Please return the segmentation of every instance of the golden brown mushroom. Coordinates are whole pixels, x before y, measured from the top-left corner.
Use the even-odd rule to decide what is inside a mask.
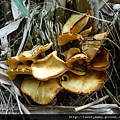
[[[17,75],[20,74],[27,74],[32,75],[31,68],[29,65],[18,65],[16,69],[15,70],[11,69],[10,70],[6,70],[6,72],[10,80],[14,80]]]
[[[15,57],[8,58],[6,61],[7,65],[12,69],[16,69],[17,65],[21,64],[20,63],[19,58],[18,60],[18,56],[13,56]]]
[[[85,59],[85,61],[89,61],[89,59],[85,54],[81,53],[77,54],[72,57],[68,60],[66,61],[66,65],[69,67],[73,67],[73,63],[76,62],[78,62],[79,65],[82,65],[84,61]]]
[[[88,22],[90,13],[86,13],[86,15],[84,14],[72,14],[71,16],[64,25],[62,31],[62,33],[73,32],[73,33],[77,33],[81,31],[85,26],[87,23]]]
[[[53,44],[52,42],[44,45],[39,45],[32,48],[32,50],[24,51],[21,53],[20,53],[18,57],[20,61],[24,61],[33,60],[31,61],[36,62],[36,58],[41,52],[43,56],[43,53],[49,49]]]
[[[59,84],[57,79],[51,79],[45,82],[40,81],[32,77],[29,77],[25,78],[22,82],[21,87],[21,91],[32,98],[33,101],[39,104],[44,104],[42,105],[48,104],[53,100],[58,93],[59,91],[63,89]]]
[[[105,40],[103,39],[106,38],[109,33],[109,30],[105,32],[100,34],[97,34],[90,38],[90,40],[86,39],[82,45],[82,52],[87,55],[90,59],[90,60],[94,60],[93,59],[99,51],[99,49],[103,44]]]
[[[85,39],[82,37],[83,36],[76,33],[72,33],[68,32],[70,33],[65,33],[61,34],[58,38],[58,45],[61,46],[66,44],[71,41],[76,40],[76,39],[80,41],[83,41]]]
[[[73,47],[75,48],[70,48],[70,49],[65,51],[62,53],[61,53],[65,58],[65,60],[67,60],[74,56],[76,54],[81,52],[82,51],[78,48]]]
[[[83,76],[74,74],[70,72],[66,72],[66,73],[62,75],[61,80],[61,84],[64,89],[73,93],[79,94],[82,93],[87,94],[87,93],[89,94],[94,92],[95,91],[99,90],[101,87],[105,82],[106,78],[106,74],[100,71],[99,72],[97,71],[93,71],[89,73],[88,73]]]
[[[61,75],[65,72],[66,72],[67,68],[67,67],[64,61],[62,60],[58,57],[57,58],[57,53],[58,52],[54,51],[45,57],[36,61],[36,63],[32,63],[31,67],[33,76],[37,79],[40,80],[45,81],[51,78],[55,78]]]
[[[69,66],[67,71],[69,71],[77,75],[85,75],[86,73],[86,71],[84,70],[78,70],[77,68],[77,70],[73,68],[69,68]]]
[[[96,55],[96,56],[93,60],[90,66],[88,66],[88,68],[93,70],[102,71],[108,68],[110,64],[109,59],[109,52],[107,50],[103,49],[102,49],[100,53]]]
[[[91,27],[79,33],[80,35],[84,36],[90,34],[92,30],[92,25]]]
[[[83,17],[78,21],[74,24],[70,30],[70,32],[77,33],[79,33],[86,25],[89,19],[89,17],[90,13],[86,13],[88,14],[84,15],[84,17]]]
[[[84,15],[85,14],[72,14],[71,16],[64,25],[62,31],[62,33],[66,33],[71,31],[70,30],[76,22],[80,20]]]
[[[9,57],[7,61],[6,59],[6,62],[9,66],[11,69],[16,69],[17,65],[19,65],[19,64],[24,62],[27,61],[31,61],[36,62],[36,59],[39,59],[37,58],[38,54],[42,53],[40,54],[43,56],[45,51],[49,49],[52,45],[53,43],[52,42],[44,45],[39,45],[32,48],[32,50],[25,51],[21,53],[17,56],[15,56],[10,58]]]

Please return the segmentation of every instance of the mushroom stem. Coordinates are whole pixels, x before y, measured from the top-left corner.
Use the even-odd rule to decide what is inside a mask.
[[[102,101],[108,98],[110,96],[108,95],[105,96],[95,101],[82,106],[74,108],[75,112],[82,110],[91,106],[95,104],[97,104]]]

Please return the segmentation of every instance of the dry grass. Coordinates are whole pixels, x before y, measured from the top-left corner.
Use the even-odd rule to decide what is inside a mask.
[[[9,34],[2,36],[0,33],[0,39],[6,39],[6,50],[5,52],[2,48],[4,47],[1,47],[1,53],[0,57],[1,61],[0,60],[1,67],[0,65],[1,70],[3,70],[0,75],[5,77],[5,70],[7,66],[6,67],[5,61],[8,57],[17,55],[22,51],[31,49],[34,45],[39,44],[45,44],[52,41],[54,44],[52,50],[57,50],[60,56],[61,48],[58,47],[57,42],[57,37],[60,35],[62,27],[65,22],[64,20],[63,23],[59,22],[56,23],[53,21],[48,20],[48,18],[47,14],[45,10],[43,10],[43,3],[39,3],[37,4],[34,2],[30,2],[30,6],[29,6],[32,18],[30,19],[31,18],[26,19],[20,16],[18,19],[22,18],[21,22],[17,23],[18,27],[14,31],[10,31]],[[105,72],[106,73],[108,77],[106,82],[104,86],[98,91],[90,95],[81,95],[83,94],[78,95],[70,93],[65,91],[58,94],[54,101],[50,104],[54,104],[62,106],[79,106],[87,104],[107,95],[110,95],[109,99],[104,99],[101,103],[113,104],[114,103],[120,105],[120,86],[119,82],[120,78],[119,77],[120,63],[119,61],[120,57],[119,53],[120,47],[119,48],[120,43],[120,39],[119,28],[116,27],[120,24],[119,13],[118,13],[115,20],[113,16],[113,19],[109,22],[111,22],[111,24],[104,21],[108,21],[106,16],[102,14],[101,15],[101,24],[103,24],[101,28],[103,31],[109,28],[111,31],[109,36],[105,43],[106,43],[103,47],[109,51],[110,53],[110,57],[109,57],[111,65],[110,66]],[[5,84],[3,81],[4,80],[0,80],[0,100],[1,104],[0,111],[3,111],[3,107],[7,106],[11,106],[11,110],[14,114],[14,110],[13,108],[16,104],[20,107],[19,108],[21,115],[23,112],[28,113],[30,112],[23,106],[26,105],[36,105],[28,96],[21,94],[20,96],[20,92],[19,89],[15,88],[15,84],[13,82],[9,84],[8,80],[7,79]],[[12,14],[13,10],[12,12],[9,8],[6,14],[2,8],[0,8],[2,14],[0,17],[0,26],[1,30],[7,25],[9,25],[14,21],[12,17],[7,21],[5,15]],[[67,20],[68,12],[70,15],[71,11],[71,10],[67,9],[67,13],[65,17]],[[11,3],[5,0],[2,2],[0,4],[8,3],[9,6],[10,4]],[[7,107],[5,113],[7,113],[8,111]],[[5,24],[4,19],[6,20],[7,24]],[[64,7],[60,9],[64,10]],[[4,45],[1,42],[1,46]],[[16,84],[18,86],[19,88],[19,84]],[[72,11],[73,12],[78,12],[76,11]],[[4,16],[4,18],[1,17]]]

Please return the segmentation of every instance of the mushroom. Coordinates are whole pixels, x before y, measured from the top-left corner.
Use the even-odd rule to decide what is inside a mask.
[[[65,33],[61,34],[58,38],[58,45],[61,46],[66,44],[71,41],[76,40],[76,39],[80,41],[83,41],[85,39],[82,37],[83,36],[76,33],[72,33],[68,32],[70,33]]]
[[[14,80],[17,75],[20,74],[27,74],[32,75],[31,68],[29,65],[18,65],[16,69],[14,70],[15,69],[6,70],[6,72],[10,80]]]
[[[74,24],[70,30],[70,32],[77,33],[79,33],[86,25],[89,19],[90,13],[91,12],[88,13],[78,21]]]
[[[78,62],[79,65],[82,65],[84,61],[85,59],[85,61],[89,61],[89,59],[85,54],[81,53],[79,54],[77,54],[72,57],[68,60],[66,61],[66,65],[69,67],[73,67],[73,63],[76,62]]]
[[[77,21],[79,21],[83,16],[84,18],[84,14],[72,14],[70,18],[69,16],[69,18],[65,24],[64,25],[62,31],[62,33],[66,33],[71,31],[70,30]]]
[[[21,64],[20,63],[19,58],[18,60],[18,56],[13,56],[15,57],[8,58],[6,61],[7,65],[12,69],[16,69],[17,65]]]
[[[6,60],[6,62],[9,66],[11,69],[16,69],[17,65],[20,65],[18,64],[22,63],[26,61],[30,61],[30,60],[34,62],[36,62],[36,59],[39,59],[37,58],[38,54],[40,54],[41,53],[43,57],[44,52],[49,49],[52,45],[53,43],[52,42],[44,45],[39,45],[32,48],[32,50],[25,51],[19,54],[18,56],[13,56],[15,57],[8,58],[8,60]]]
[[[102,71],[108,68],[110,64],[109,59],[109,52],[107,50],[103,49],[102,49],[100,53],[99,52],[93,60],[90,66],[88,66],[88,68],[94,70],[98,71]]]
[[[81,31],[85,26],[87,23],[88,22],[90,13],[86,13],[86,15],[82,14],[72,14],[71,16],[64,25],[62,31],[62,33],[65,33],[70,32],[77,33]]]
[[[77,70],[73,68],[69,68],[69,66],[67,71],[69,71],[77,75],[85,75],[86,73],[86,71],[80,70],[77,69]]]
[[[94,60],[93,59],[99,51],[99,48],[103,45],[104,39],[105,38],[106,38],[109,33],[109,31],[106,31],[106,32],[99,34],[97,34],[90,38],[92,39],[88,40],[90,39],[84,40],[84,41],[81,47],[82,47],[82,52],[88,56],[90,60]]]
[[[76,54],[81,52],[82,51],[78,48],[73,47],[75,48],[70,48],[70,49],[65,51],[62,53],[61,53],[65,58],[65,60],[67,60],[74,56]]]
[[[91,27],[79,33],[80,35],[84,36],[91,33],[92,27],[91,25]]]
[[[39,104],[41,104],[45,105],[50,103],[55,97],[59,92],[59,91],[63,89],[59,84],[57,79],[51,79],[45,82],[40,81],[32,77],[28,77],[26,78],[22,81],[21,88],[20,88],[22,92],[31,97],[31,99],[35,102]]]
[[[31,61],[36,62],[35,58],[41,53],[43,56],[43,53],[49,49],[53,44],[51,41],[50,43],[43,45],[39,45],[32,48],[32,50],[24,51],[23,52],[19,54],[18,58],[20,59],[18,60],[24,61],[33,60]]]
[[[57,53],[58,52],[54,51],[45,57],[41,59],[39,59],[35,62],[37,63],[32,63],[31,67],[33,76],[37,79],[39,80],[46,81],[51,78],[56,78],[63,74],[65,71],[66,73],[67,67],[64,61],[62,60],[58,57],[57,58]]]
[[[90,94],[100,89],[101,87],[105,82],[106,78],[106,74],[104,72],[98,71],[92,71],[89,73],[87,73],[83,76],[74,74],[70,72],[67,72],[61,76],[61,82],[60,82],[63,88],[68,91],[74,93],[78,94],[82,93],[86,94]]]

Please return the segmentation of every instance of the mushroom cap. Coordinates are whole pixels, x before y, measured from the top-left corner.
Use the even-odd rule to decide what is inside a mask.
[[[45,81],[51,78],[55,78],[61,75],[65,72],[66,72],[67,68],[67,67],[64,61],[62,60],[58,57],[57,58],[57,53],[58,52],[54,51],[45,57],[36,61],[36,63],[32,63],[31,67],[33,76],[37,79],[40,80]]]
[[[11,69],[16,69],[17,65],[18,65],[22,62],[30,60],[34,62],[36,61],[37,57],[37,55],[44,52],[49,49],[52,45],[53,43],[52,42],[44,45],[39,45],[32,48],[32,50],[26,51],[25,51],[21,53],[17,56],[15,56],[10,58],[9,57],[7,61],[6,59],[6,62],[9,66]]]
[[[94,57],[95,57],[98,52],[99,52],[99,48],[95,46],[93,42],[87,42],[87,44],[85,45],[84,44],[82,45],[82,50],[84,54],[86,54],[89,57],[90,61],[87,62],[90,62],[91,60],[93,60]],[[87,44],[88,44],[88,45]],[[90,45],[89,45],[90,44]]]
[[[70,30],[70,32],[77,33],[79,33],[86,25],[89,19],[90,13],[91,12],[87,13],[88,14],[84,15],[84,17],[83,17],[74,24]]]
[[[14,70],[15,69],[6,70],[6,72],[10,80],[14,80],[16,76],[16,75],[21,74],[27,74],[32,75],[31,68],[29,65],[18,65],[16,69]]]
[[[65,58],[65,60],[67,60],[74,56],[76,54],[81,52],[82,51],[78,48],[77,48],[73,47],[75,48],[70,48],[70,49],[63,52],[62,54]]]
[[[91,36],[91,40],[88,39],[87,41],[86,39],[82,45],[82,49],[83,53],[84,53],[91,59],[89,60],[93,60],[93,59],[97,54],[99,52],[99,48],[103,45],[104,41],[104,37],[105,39],[109,33],[109,30],[106,31],[106,32],[99,34],[97,34],[92,37]],[[96,40],[93,40],[94,39]]]
[[[73,64],[74,62],[83,63],[84,59],[85,61],[89,61],[89,59],[85,54],[81,53],[80,53],[78,54],[77,54],[72,57],[68,60],[66,61],[66,65],[69,67],[73,67]]]
[[[22,82],[21,87],[22,88],[20,88],[22,92],[31,97],[31,99],[35,102],[39,104],[44,104],[42,105],[48,104],[53,100],[58,93],[59,91],[63,89],[59,84],[57,79],[51,79],[45,82],[40,81],[35,79],[36,78],[30,77],[25,78]]]
[[[106,74],[104,72],[98,71],[93,71],[91,72],[84,75],[85,76],[80,75],[76,75],[70,72],[66,72],[66,73],[62,75],[61,80],[61,84],[64,89],[73,93],[80,94],[80,93],[89,94],[94,93],[92,92],[96,91],[101,88],[101,87],[104,83],[106,79]]]
[[[18,57],[19,56],[15,56],[10,58],[9,58],[6,60],[7,66],[8,64],[11,69],[16,69],[17,65],[21,64],[20,63]]]
[[[83,36],[84,36],[91,33],[92,29],[92,25],[91,27],[85,30],[80,32],[79,34]]]
[[[66,33],[71,31],[70,30],[76,22],[80,20],[84,15],[85,14],[72,14],[65,24],[64,25],[62,31],[62,33]]]
[[[101,40],[100,43],[102,42],[103,43],[105,41],[104,38],[108,38],[107,37],[110,32],[110,30],[106,30],[108,31],[98,34],[94,35],[93,38],[97,40]]]
[[[86,73],[86,71],[78,70],[77,70],[73,68],[68,68],[67,72],[68,71],[69,71],[77,75],[85,75]]]
[[[64,33],[59,36],[58,39],[58,45],[61,46],[67,44],[69,42],[77,39],[81,41],[84,40],[82,36],[76,33],[72,33],[68,32],[69,33]]]
[[[43,45],[39,45],[32,48],[32,50],[24,51],[18,55],[19,60],[22,61],[33,60],[36,56],[37,58],[38,54],[42,53],[48,50],[53,44],[51,41],[50,43]]]
[[[108,68],[110,64],[109,59],[109,52],[107,50],[103,49],[102,49],[100,53],[99,52],[93,60],[90,66],[88,66],[88,68],[93,70],[102,71]]]

